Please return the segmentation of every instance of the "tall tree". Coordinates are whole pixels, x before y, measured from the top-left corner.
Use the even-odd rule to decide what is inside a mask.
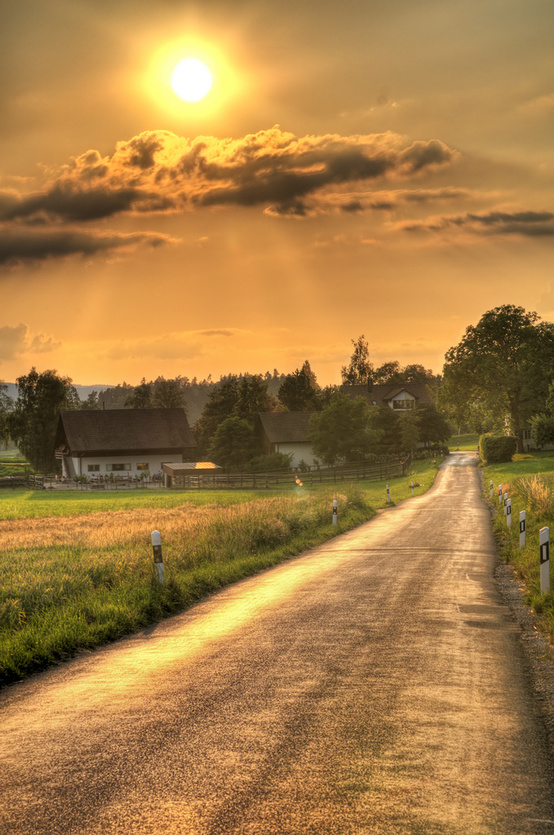
[[[348,366],[343,366],[341,370],[341,375],[343,384],[356,385],[367,384],[372,378],[373,366],[369,358],[369,348],[368,343],[363,334],[356,340],[351,340],[354,349]]]
[[[362,397],[352,398],[338,391],[333,394],[328,405],[321,411],[310,416],[310,437],[314,454],[326,464],[334,464],[339,462],[364,460],[380,441],[383,433],[373,427],[376,410],[371,410],[366,400]]]
[[[182,384],[180,378],[167,380],[163,378],[159,378],[154,385],[152,401],[153,406],[159,408],[186,408],[186,402]]]
[[[471,423],[472,413],[488,413],[493,419],[505,421],[508,430],[518,438],[519,450],[523,450],[522,429],[532,416],[544,408],[548,395],[549,384],[554,375],[554,324],[540,321],[538,314],[512,305],[503,305],[485,313],[477,325],[468,327],[460,343],[446,353],[440,400],[444,405],[450,405],[456,419],[464,418]]]
[[[206,404],[199,419],[195,422],[194,431],[195,438],[203,455],[208,455],[208,449],[218,427],[223,421],[234,413],[239,396],[239,384],[237,376],[230,376],[220,380],[211,391]]]
[[[132,390],[127,396],[124,404],[125,408],[138,409],[147,409],[152,407],[153,403],[153,386],[152,382],[147,382],[143,376],[141,383]]]
[[[210,460],[219,465],[230,469],[241,469],[259,452],[253,428],[248,421],[235,415],[226,418],[218,427],[208,448],[208,453]]]
[[[278,400],[290,411],[316,411],[318,408],[318,397],[310,379],[303,366],[301,370],[297,369],[291,374],[286,376],[278,391]]]
[[[48,370],[39,374],[33,366],[28,375],[19,377],[16,381],[18,396],[14,408],[8,416],[8,431],[20,450],[27,458],[36,472],[53,472],[55,465],[54,442],[59,412],[63,410],[79,409],[81,404],[77,393],[70,378],[58,376],[55,370]]]
[[[13,409],[13,400],[7,394],[8,386],[0,381],[0,439],[7,442],[9,433],[8,432],[8,428],[7,421],[9,412]]]

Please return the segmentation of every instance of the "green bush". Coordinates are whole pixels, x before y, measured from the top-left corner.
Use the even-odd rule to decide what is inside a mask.
[[[486,464],[495,464],[499,463],[510,462],[517,450],[517,438],[513,436],[502,436],[487,434],[480,436],[479,443],[479,450],[481,461]]]

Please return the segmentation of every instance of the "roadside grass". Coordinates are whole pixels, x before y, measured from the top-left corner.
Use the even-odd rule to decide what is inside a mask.
[[[493,497],[490,504],[498,511],[493,520],[493,527],[498,544],[501,558],[513,565],[525,585],[527,602],[538,615],[543,629],[554,641],[554,595],[552,591],[543,595],[540,588],[539,530],[547,525],[552,531],[554,523],[554,452],[534,452],[514,456],[514,461],[507,463],[484,467],[485,495],[490,496],[490,481],[493,480]],[[511,525],[508,529],[503,504],[498,503],[498,489],[501,485],[503,494],[507,492],[512,503]],[[520,511],[526,511],[526,544],[524,548],[519,548],[519,515]],[[554,576],[551,584],[554,588]]]
[[[220,588],[298,554],[370,519],[379,507],[387,507],[386,483],[361,482],[309,489],[298,487],[286,494],[272,495],[249,492],[134,492],[127,495],[102,496],[73,493],[48,494],[20,491],[0,498],[0,687],[67,659],[84,649],[90,649],[128,634],[179,611]],[[390,479],[391,505],[411,496],[411,481],[417,495],[431,487],[438,468],[430,461],[416,462],[407,477]],[[161,532],[166,584],[156,583],[150,535],[155,528]],[[332,525],[332,502],[338,501],[338,523]]]
[[[479,434],[462,434],[460,435],[453,435],[448,442],[448,447],[450,451],[460,450],[461,451],[477,451],[479,440]]]

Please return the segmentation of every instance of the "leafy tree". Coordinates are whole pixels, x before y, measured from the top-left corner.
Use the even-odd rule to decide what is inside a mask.
[[[231,376],[220,381],[211,392],[201,415],[194,427],[194,432],[197,443],[204,454],[208,455],[208,449],[218,427],[224,420],[233,414],[239,397],[238,388],[238,377]]]
[[[374,414],[363,397],[351,398],[337,390],[329,403],[321,412],[310,415],[310,438],[314,454],[326,464],[334,464],[340,461],[355,461],[364,460],[381,439],[381,432],[373,428]]]
[[[301,370],[296,370],[291,374],[286,376],[278,391],[278,398],[283,405],[290,411],[316,411],[318,407],[318,398],[317,393],[313,386],[312,382],[303,367]]]
[[[213,462],[229,469],[241,470],[253,458],[257,450],[256,440],[253,428],[246,419],[233,415],[224,420],[218,427],[208,449],[208,455]]]
[[[457,422],[471,422],[472,412],[490,415],[494,421],[501,420],[512,434],[518,438],[519,451],[523,449],[522,430],[526,422],[546,405],[549,384],[554,375],[554,324],[540,321],[538,314],[512,305],[503,305],[485,313],[477,325],[468,327],[462,341],[446,353],[443,385],[441,391],[441,402],[450,404]]]
[[[268,382],[260,375],[249,375],[241,378],[238,388],[238,399],[234,411],[235,414],[249,422],[253,428],[257,417],[262,412],[272,411],[275,405],[273,398],[269,395],[268,388]]]
[[[425,405],[415,411],[419,434],[419,440],[427,445],[444,443],[450,438],[452,433],[451,428],[447,420],[437,410],[433,405]]]
[[[173,379],[167,380],[163,378],[159,378],[154,385],[152,400],[152,405],[157,408],[186,408],[186,403],[183,388],[180,379]]]
[[[61,410],[79,409],[81,404],[77,393],[70,378],[58,376],[55,370],[48,370],[39,374],[33,366],[28,375],[19,377],[16,381],[18,389],[18,396],[13,410],[8,416],[8,431],[20,450],[27,458],[34,469],[39,472],[52,472],[55,466],[54,443],[58,417]]]
[[[81,402],[81,410],[100,410],[99,396],[97,391],[93,391],[87,396],[86,400]]]
[[[402,451],[413,453],[420,441],[420,436],[419,421],[415,409],[405,410],[399,417],[399,420]]]
[[[356,341],[351,340],[354,350],[351,356],[349,365],[341,367],[341,375],[343,384],[356,385],[367,384],[372,378],[373,366],[369,359],[369,346],[363,334]]]
[[[149,382],[143,377],[141,382],[138,386],[134,387],[131,393],[127,395],[124,406],[126,408],[137,409],[147,409],[152,407],[153,403],[153,384]]]
[[[8,421],[7,421],[9,412],[13,409],[13,400],[7,394],[8,386],[0,381],[0,439],[6,441],[8,440],[9,433],[8,432]]]
[[[554,415],[550,414],[537,414],[531,420],[531,433],[534,441],[537,447],[541,448],[545,446],[554,444]]]
[[[401,440],[399,414],[388,406],[380,406],[371,408],[374,412],[373,427],[381,432],[380,451],[389,454],[399,453],[401,449]]]

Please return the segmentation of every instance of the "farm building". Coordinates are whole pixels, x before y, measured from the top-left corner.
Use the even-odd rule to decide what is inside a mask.
[[[185,411],[181,408],[131,409],[64,411],[60,413],[55,440],[56,457],[62,461],[62,474],[68,478],[85,475],[94,478],[115,476],[130,477],[139,477],[147,471],[152,475],[162,472],[163,464],[194,459],[196,455],[196,444],[188,423]]]
[[[405,383],[407,384],[344,385],[339,388],[341,392],[351,397],[362,397],[367,400],[370,406],[387,406],[397,412],[432,404],[432,400],[427,383]]]
[[[261,438],[264,452],[269,454],[276,452],[292,455],[291,467],[297,467],[302,460],[308,466],[312,466],[315,462],[309,437],[309,420],[312,412],[276,412],[259,414],[258,432]]]
[[[201,486],[204,481],[213,482],[217,473],[222,471],[222,468],[215,464],[210,462],[185,462],[181,463],[164,463],[162,467],[164,487],[182,487]]]

